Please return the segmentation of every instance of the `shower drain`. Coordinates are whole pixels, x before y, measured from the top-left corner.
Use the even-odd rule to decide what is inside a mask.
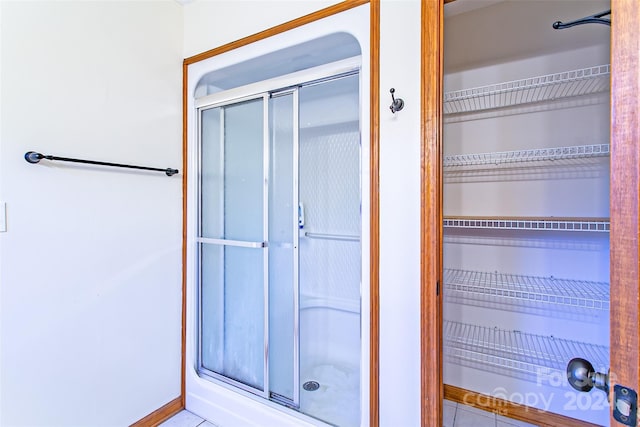
[[[309,391],[314,391],[319,389],[320,385],[318,382],[314,381],[308,381],[303,384],[303,386],[304,390]]]

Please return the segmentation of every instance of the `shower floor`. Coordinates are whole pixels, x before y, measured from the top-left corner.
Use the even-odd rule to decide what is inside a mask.
[[[360,423],[360,375],[359,368],[355,366],[332,364],[319,364],[310,366],[301,372],[300,411],[314,417],[331,424],[342,427],[358,427]],[[319,382],[319,389],[312,391],[307,391],[301,385],[309,381]]]

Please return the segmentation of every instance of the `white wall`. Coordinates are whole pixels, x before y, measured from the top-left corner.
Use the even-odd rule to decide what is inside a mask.
[[[339,0],[196,0],[184,6],[184,57],[189,57],[289,21],[340,2]]]
[[[384,427],[420,425],[420,203],[420,32],[421,1],[416,0],[390,0],[381,2],[380,19],[380,203],[380,425]],[[391,97],[389,91],[393,86],[396,95],[405,101],[404,109],[394,114],[390,113]]]
[[[380,193],[381,204],[380,231],[380,315],[381,319],[380,366],[380,426],[413,426],[420,424],[420,319],[419,315],[420,287],[420,148],[419,131],[420,93],[419,88],[420,56],[420,2],[416,0],[383,0],[381,9],[380,134],[381,138]],[[185,56],[194,55],[298,17],[337,2],[301,1],[216,1],[189,2],[184,8],[185,28]],[[396,94],[405,100],[406,108],[394,116],[388,108],[391,102],[389,91],[391,87],[396,87]]]
[[[39,165],[29,165],[22,157],[28,149],[56,155],[181,169],[181,106],[182,8],[175,1],[122,1],[84,2],[1,2],[1,63],[0,200],[7,202],[8,231],[0,234],[0,358],[0,425],[34,425],[49,426],[128,425],[180,395],[181,203],[181,175],[170,178],[162,174],[78,166],[44,161]]]

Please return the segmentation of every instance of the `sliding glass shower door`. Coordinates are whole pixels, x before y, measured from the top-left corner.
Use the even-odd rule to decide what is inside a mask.
[[[299,404],[299,367],[298,265],[298,157],[297,98],[297,89],[272,94],[269,103],[269,134],[269,208],[268,212],[269,246],[269,346],[268,357],[270,385],[270,397],[278,402],[298,408]]]
[[[198,278],[199,342],[197,367],[200,375],[213,378],[333,424],[357,426],[360,418],[360,280],[361,260],[360,233],[360,189],[359,78],[356,72],[232,100],[222,97],[198,108],[199,139],[198,232]]]
[[[204,373],[231,383],[241,388],[294,407],[298,406],[297,285],[297,226],[294,217],[297,206],[297,150],[294,146],[294,91],[274,95],[262,95],[200,110],[200,230],[198,240],[200,252],[200,370]]]
[[[202,110],[200,124],[201,133],[200,228],[199,244],[200,254],[200,293],[201,338],[200,365],[203,370],[236,382],[243,388],[264,393],[267,376],[265,358],[266,326],[265,312],[266,278],[268,272],[266,212],[264,129],[264,100],[260,98]]]

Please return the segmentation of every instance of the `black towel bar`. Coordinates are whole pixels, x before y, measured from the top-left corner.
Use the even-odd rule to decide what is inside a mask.
[[[117,167],[134,169],[156,171],[164,172],[167,176],[171,176],[180,172],[177,169],[167,168],[166,169],[132,165],[97,161],[62,157],[50,155],[45,155],[30,150],[29,152],[25,153],[24,157],[26,161],[33,164],[38,163],[42,159],[58,161],[64,161],[77,163],[81,163],[105,166]]]

